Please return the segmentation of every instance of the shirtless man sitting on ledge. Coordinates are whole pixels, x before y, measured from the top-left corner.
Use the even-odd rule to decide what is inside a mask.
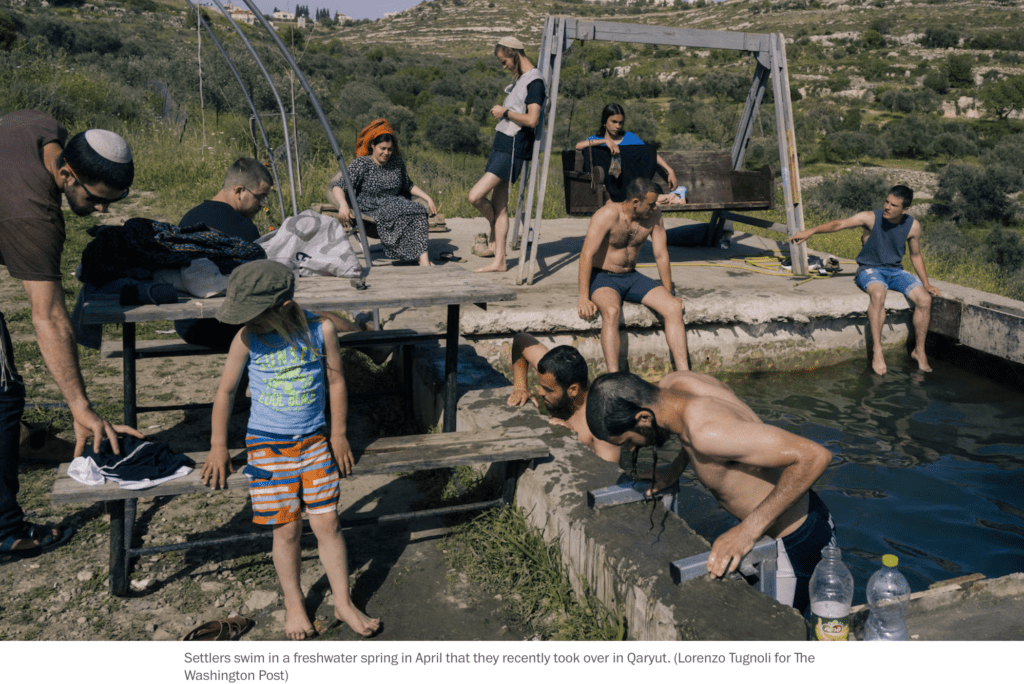
[[[609,202],[595,213],[590,222],[580,257],[578,315],[585,320],[592,320],[599,311],[601,316],[601,344],[608,372],[619,371],[620,342],[619,327],[623,300],[642,304],[663,317],[668,345],[677,370],[689,370],[682,301],[673,295],[670,259],[660,210],[656,208],[658,193],[653,181],[638,177],[629,184],[624,202]],[[651,240],[661,283],[635,271],[641,248],[649,236]]]

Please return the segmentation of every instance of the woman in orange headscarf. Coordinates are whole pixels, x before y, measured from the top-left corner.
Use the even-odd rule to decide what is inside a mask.
[[[420,265],[429,266],[428,239],[429,227],[428,216],[438,213],[431,197],[411,181],[403,161],[398,152],[398,142],[393,130],[384,119],[378,119],[362,130],[357,141],[357,158],[347,167],[360,212],[373,215],[385,254],[389,258],[404,261],[417,261]],[[354,216],[346,197],[343,180],[339,178],[331,187],[331,194],[339,207],[338,218],[345,226],[351,225]],[[425,205],[415,201],[413,197],[421,199]]]

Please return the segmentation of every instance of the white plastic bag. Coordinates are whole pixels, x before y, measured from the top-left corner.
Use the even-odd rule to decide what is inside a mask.
[[[261,237],[256,241],[265,251],[269,259],[282,263],[290,268],[295,275],[300,277],[318,275],[345,277],[356,277],[361,271],[359,263],[341,223],[336,219],[312,210],[306,210],[295,216],[287,218],[278,229]]]

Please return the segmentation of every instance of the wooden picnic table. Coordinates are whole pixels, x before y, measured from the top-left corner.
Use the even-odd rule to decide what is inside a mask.
[[[491,302],[515,300],[516,291],[483,275],[473,273],[453,264],[428,267],[374,267],[363,281],[366,289],[354,288],[355,280],[331,277],[297,278],[295,301],[309,310],[366,310],[378,308],[447,306],[445,390],[443,429],[447,433],[456,430],[457,372],[460,309],[462,304],[474,304],[483,308]],[[137,428],[136,365],[136,324],[144,321],[213,318],[225,300],[222,296],[206,299],[181,297],[177,303],[158,305],[121,305],[117,294],[88,296],[82,303],[82,320],[84,324],[120,323],[123,327],[122,350],[124,393],[124,423]],[[138,499],[133,498],[114,499],[107,502],[111,527],[111,587],[116,595],[125,595],[128,587],[128,559],[132,552],[132,537]]]
[[[457,388],[457,360],[460,308],[464,304],[474,304],[483,308],[491,302],[515,300],[515,290],[484,275],[474,273],[453,264],[428,267],[413,266],[373,268],[365,279],[366,289],[356,289],[351,279],[330,277],[296,278],[295,301],[308,310],[369,310],[381,308],[447,306],[445,341],[446,347],[445,392],[443,428],[445,432],[455,431]],[[180,297],[177,303],[157,305],[121,305],[117,294],[87,296],[82,305],[82,323],[87,324],[120,323],[123,327],[124,423],[137,428],[136,343],[136,324],[145,321],[213,318],[225,300],[222,296],[205,299]]]

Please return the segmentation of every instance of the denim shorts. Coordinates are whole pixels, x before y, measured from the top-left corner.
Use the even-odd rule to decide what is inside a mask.
[[[855,282],[860,289],[866,292],[869,285],[875,282],[880,282],[888,289],[899,291],[906,296],[917,287],[922,286],[922,282],[914,275],[901,268],[873,267],[861,267],[855,277]]]

